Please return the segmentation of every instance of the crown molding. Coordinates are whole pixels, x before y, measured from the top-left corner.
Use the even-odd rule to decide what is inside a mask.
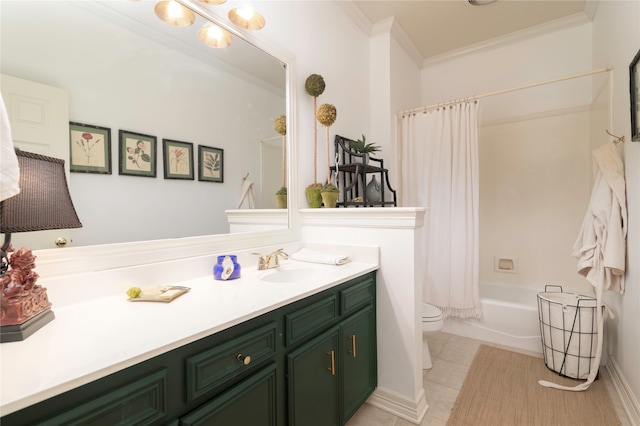
[[[362,30],[365,35],[370,36],[372,31],[373,24],[360,9],[356,6],[354,1],[348,0],[336,0],[336,2],[343,10],[348,17]]]
[[[586,0],[585,5],[584,12],[589,20],[593,21],[594,18],[598,7],[599,1],[600,0]]]
[[[412,41],[404,29],[394,17],[390,17],[373,25],[371,35],[385,34],[389,34],[393,37],[412,60],[418,68],[421,68],[424,61],[424,58]]]
[[[424,58],[400,24],[392,17],[374,24],[363,13],[352,0],[335,0],[349,18],[369,37],[376,35],[390,33],[403,49],[416,64],[421,69],[437,64],[449,61],[473,53],[477,53],[494,49],[520,41],[592,22],[598,7],[599,0],[585,0],[584,11],[519,31],[514,32],[482,42],[477,43],[427,58]]]
[[[597,6],[590,5],[597,2],[587,2],[588,7],[585,7],[585,11],[581,12],[519,31],[511,33],[485,41],[474,44],[427,58],[422,62],[422,68],[424,68],[459,58],[465,55],[487,51],[528,39],[592,22],[593,17],[588,14],[595,14],[595,9]]]
[[[346,15],[369,37],[384,34],[390,34],[400,45],[418,67],[421,69],[424,59],[405,31],[395,18],[391,17],[374,24],[366,17],[356,5],[354,1],[348,0],[346,1],[337,1],[338,5],[342,8]]]

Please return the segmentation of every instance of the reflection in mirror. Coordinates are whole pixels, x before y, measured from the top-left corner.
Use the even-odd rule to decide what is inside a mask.
[[[258,198],[257,208],[275,208],[282,167],[279,157],[272,163],[262,161],[261,142],[277,136],[273,121],[286,110],[285,70],[282,63],[237,37],[224,50],[204,46],[198,39],[198,30],[208,21],[197,15],[195,24],[186,28],[172,27],[159,20],[153,13],[154,2],[1,1],[1,73],[68,91],[70,121],[110,129],[112,174],[70,173],[71,195],[84,228],[70,231],[73,246],[150,240],[227,233],[229,228],[224,211],[238,208],[244,176],[253,181],[256,194],[275,194]],[[156,137],[155,177],[119,174],[121,158],[119,135],[121,130]],[[164,139],[192,144],[194,179],[165,179],[163,143]],[[219,149],[223,152],[222,182],[198,180],[199,145]],[[31,248],[52,248],[54,241],[47,241]],[[68,137],[51,143],[70,145]],[[262,181],[261,175],[271,173],[276,177]],[[20,234],[14,234],[15,245],[19,245]]]

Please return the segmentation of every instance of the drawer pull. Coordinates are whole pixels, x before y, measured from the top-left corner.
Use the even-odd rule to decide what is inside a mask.
[[[249,365],[251,361],[251,357],[247,355],[248,356],[241,355],[243,354],[238,354],[236,357],[237,360],[241,362],[245,365]]]
[[[356,352],[356,336],[355,334],[353,335],[348,337],[351,341],[352,345],[352,349],[349,351],[348,352],[353,355],[351,356],[355,359],[357,355]]]
[[[335,352],[333,351],[327,352],[328,353],[326,354],[331,356],[331,367],[326,369],[331,372],[332,376],[335,376]]]

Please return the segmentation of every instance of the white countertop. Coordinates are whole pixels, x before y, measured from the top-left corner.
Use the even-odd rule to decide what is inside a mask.
[[[379,265],[372,263],[353,262],[340,266],[314,264],[288,260],[278,269],[263,271],[243,267],[241,279],[229,281],[216,281],[212,275],[178,282],[171,284],[190,287],[191,291],[169,303],[147,302],[129,302],[126,293],[93,299],[58,307],[53,299],[55,319],[22,342],[3,343],[0,347],[0,415],[6,415],[202,338],[377,269]],[[312,269],[303,283],[280,283],[260,279],[288,269]]]

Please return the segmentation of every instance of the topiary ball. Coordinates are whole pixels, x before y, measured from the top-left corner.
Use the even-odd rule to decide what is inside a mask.
[[[322,76],[317,74],[311,74],[306,80],[305,84],[305,88],[308,94],[314,97],[318,97],[324,92],[325,88],[325,82]]]
[[[286,135],[286,116],[284,115],[279,115],[275,120],[274,127],[277,132],[282,135]]]
[[[335,107],[331,104],[324,104],[319,106],[317,112],[316,117],[319,122],[323,125],[327,127],[331,126],[335,121],[337,117],[337,112]]]

